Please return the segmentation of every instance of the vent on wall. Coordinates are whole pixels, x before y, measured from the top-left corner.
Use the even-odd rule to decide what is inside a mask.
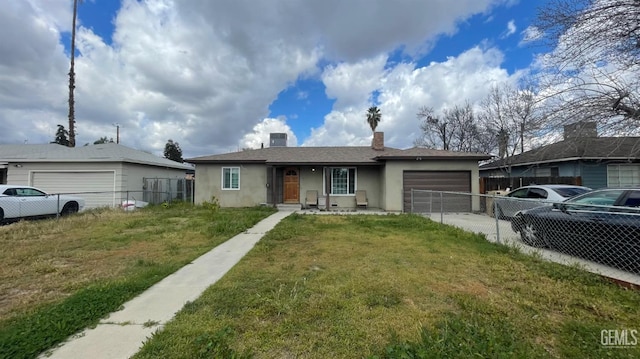
[[[270,136],[270,147],[286,147],[287,145],[287,134],[285,133],[271,133]]]

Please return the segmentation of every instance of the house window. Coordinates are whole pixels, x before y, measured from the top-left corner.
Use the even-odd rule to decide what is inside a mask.
[[[614,187],[635,186],[640,185],[640,164],[624,164],[622,165],[608,165],[607,169],[608,179],[608,187]]]
[[[222,189],[227,190],[235,190],[240,189],[240,167],[222,167]]]
[[[331,195],[347,195],[355,193],[356,181],[356,168],[330,168],[330,187]]]

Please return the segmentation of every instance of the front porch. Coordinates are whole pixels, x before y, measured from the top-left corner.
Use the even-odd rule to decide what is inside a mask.
[[[299,207],[299,209],[323,211],[343,211],[382,208],[380,201],[381,185],[381,166],[345,166],[341,167],[324,165],[300,165],[296,166],[288,165],[281,166],[267,166],[266,204],[279,207],[283,205],[291,205]],[[366,208],[356,205],[356,190],[366,191],[367,203]],[[309,201],[310,193],[314,197]]]

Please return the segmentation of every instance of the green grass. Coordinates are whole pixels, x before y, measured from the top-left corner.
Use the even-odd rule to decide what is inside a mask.
[[[0,237],[4,250],[0,254],[0,299],[3,304],[0,314],[0,358],[33,358],[80,330],[98,323],[99,319],[118,309],[127,301],[207,251],[236,234],[244,231],[273,212],[272,208],[219,209],[177,203],[167,206],[155,206],[131,213],[112,210],[98,210],[57,220],[26,222],[0,227]]]
[[[482,237],[411,215],[385,216],[321,216],[293,214],[264,237],[252,251],[224,277],[181,311],[174,320],[148,342],[135,358],[245,358],[446,358],[565,358],[638,357],[640,348],[610,349],[600,345],[600,330],[638,328],[640,293],[617,286],[595,275],[524,255],[513,249],[488,242]]]

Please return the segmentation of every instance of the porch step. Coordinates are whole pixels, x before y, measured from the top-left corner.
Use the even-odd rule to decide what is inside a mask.
[[[300,204],[277,204],[277,206],[278,210],[283,211],[293,211],[300,210],[302,209],[302,205]]]

